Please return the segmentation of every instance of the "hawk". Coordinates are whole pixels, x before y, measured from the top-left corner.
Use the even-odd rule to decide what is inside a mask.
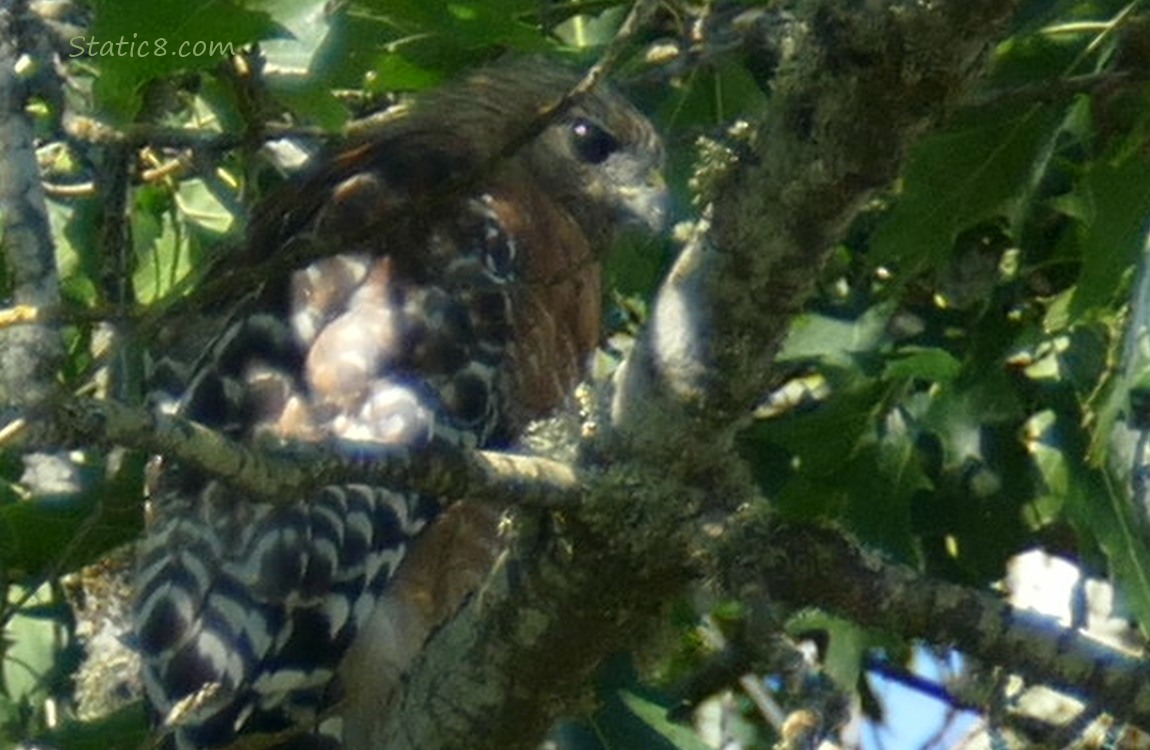
[[[266,279],[212,348],[181,401],[181,414],[241,441],[269,445],[304,441],[421,448],[435,439],[483,449],[511,448],[529,421],[547,416],[565,402],[599,339],[601,295],[600,258],[621,224],[660,228],[666,217],[662,144],[648,120],[612,89],[600,85],[551,111],[579,80],[576,74],[534,61],[495,64],[419,100],[357,147],[321,162],[257,209],[244,253],[245,262],[299,258],[297,267]],[[340,741],[347,750],[363,749],[400,676],[430,633],[476,587],[497,551],[495,511],[399,488],[342,484],[276,503],[257,501],[197,470],[161,460],[137,571],[135,618],[146,696],[158,716],[168,717],[177,749],[221,747],[245,733],[312,730],[324,716],[343,716]]]

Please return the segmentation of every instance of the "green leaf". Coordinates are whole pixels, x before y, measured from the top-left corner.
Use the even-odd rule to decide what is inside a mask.
[[[961,372],[962,364],[952,355],[943,349],[931,348],[906,347],[899,350],[899,355],[887,363],[884,373],[884,379],[902,378],[907,379],[918,379],[931,382],[944,383],[954,380]]]
[[[139,111],[143,83],[179,71],[211,69],[238,52],[243,45],[260,40],[283,36],[288,33],[264,12],[249,10],[227,0],[97,0],[95,18],[89,34],[72,43],[77,56],[85,53],[95,62],[99,75],[94,91],[101,110],[117,125],[131,121]]]
[[[446,74],[444,70],[425,66],[401,53],[395,52],[382,54],[375,66],[380,88],[396,91],[419,91],[433,87],[442,82]]]
[[[816,610],[807,609],[789,619],[786,626],[788,633],[798,637],[811,631],[824,631],[827,635],[827,647],[823,667],[840,688],[849,692],[855,689],[863,668],[863,659],[868,649],[878,645],[885,645],[886,641],[878,639],[870,632],[847,620]]]
[[[732,118],[745,115],[763,105],[765,96],[753,77],[744,65],[733,62],[710,67],[695,69],[676,95],[663,98],[663,111],[659,113],[659,120],[674,129],[692,132],[693,136],[697,134],[694,129],[719,125],[727,125]]]
[[[264,40],[260,45],[262,53],[271,73],[300,75],[312,72],[315,58],[327,39],[330,27],[327,9],[329,3],[325,0],[259,0],[251,5],[266,12],[273,22],[286,29],[290,33],[290,38]]]
[[[10,578],[43,576],[49,572],[65,573],[94,561],[115,547],[130,541],[142,529],[143,467],[145,457],[131,454],[124,459],[115,475],[109,480],[102,480],[103,464],[88,467],[82,473],[81,484],[95,485],[90,490],[74,494],[49,496],[11,503],[0,507],[0,563]]]
[[[643,748],[655,750],[662,747],[683,750],[708,750],[709,746],[702,742],[689,727],[669,721],[667,715],[671,706],[664,704],[630,691],[620,691],[619,698],[622,708],[626,710],[637,724],[641,725],[648,739],[639,744],[632,744],[628,747]]]
[[[905,172],[902,191],[893,210],[880,225],[870,245],[875,263],[899,263],[906,272],[943,262],[961,231],[979,223],[1005,217],[1016,225],[1030,189],[1047,165],[1053,140],[1066,113],[1060,107],[1033,106],[1021,110],[981,111],[947,131],[928,137],[914,151]]]
[[[1097,162],[1091,165],[1081,184],[1091,211],[1081,239],[1082,260],[1077,285],[1070,303],[1070,315],[1076,319],[1097,308],[1113,306],[1117,294],[1124,294],[1126,286],[1122,281],[1136,261],[1143,245],[1147,208],[1150,204],[1150,160],[1136,154],[1120,164]]]
[[[98,233],[95,229],[99,208],[97,200],[80,200],[64,203],[48,199],[47,204],[53,239],[55,244],[57,265],[60,274],[62,290],[68,298],[90,305],[96,301],[97,295],[94,279],[97,275],[95,243]]]
[[[314,124],[331,131],[337,131],[345,125],[350,118],[348,110],[332,93],[330,89],[305,76],[276,76],[268,78],[268,88],[277,100],[293,112],[303,123]]]
[[[836,520],[866,543],[884,551],[900,562],[914,564],[919,561],[912,526],[912,504],[918,493],[933,489],[933,484],[923,469],[921,457],[915,447],[915,431],[909,428],[900,412],[896,411],[888,415],[880,435],[872,442],[868,440],[843,467],[837,479],[843,495],[841,510]]]
[[[788,518],[831,520],[853,531],[859,538],[908,563],[917,560],[911,525],[912,502],[919,492],[933,487],[915,445],[919,429],[909,424],[901,410],[888,410],[892,386],[875,380],[858,379],[813,408],[761,421],[743,435],[743,450],[765,490],[772,496],[773,506]]]
[[[943,466],[958,467],[970,461],[985,461],[983,433],[988,424],[1007,422],[1022,418],[1022,412],[1009,381],[998,373],[987,373],[981,378],[939,389],[934,395],[921,417],[921,424],[939,437],[943,451]]]
[[[842,468],[842,462],[853,455],[865,436],[873,430],[873,426],[881,411],[887,392],[887,386],[874,381],[861,381],[856,387],[837,393],[834,397],[812,409],[757,422],[744,436],[753,461],[755,452],[770,450],[772,447],[784,449],[798,464],[802,473],[817,477],[834,475]]]
[[[177,289],[202,259],[204,243],[216,240],[233,229],[235,217],[206,186],[201,180],[188,180],[180,183],[173,192],[167,185],[155,185],[139,188],[134,195],[135,208],[132,213],[132,233],[136,255],[136,267],[133,281],[136,297],[141,303],[149,304]]]
[[[616,35],[627,13],[627,3],[619,2],[612,6],[600,6],[604,9],[597,13],[575,13],[558,24],[551,30],[554,35],[570,48],[576,50],[608,44]],[[562,4],[557,4],[553,7],[556,12],[563,12]],[[571,6],[577,8],[576,4]]]
[[[973,362],[959,380],[932,389],[916,417],[920,431],[920,445],[932,454],[930,474],[936,487],[916,497],[913,513],[915,527],[934,573],[972,584],[1000,579],[1005,560],[1023,545],[1027,528],[1023,521],[1024,510],[1034,495],[1031,460],[1019,438],[1027,415],[1015,381],[1003,367],[985,367]]]
[[[615,244],[606,259],[605,275],[608,281],[609,288],[622,295],[641,295],[645,300],[653,296],[669,265],[672,256],[666,251],[665,246],[646,237],[641,237],[625,232]]]
[[[425,2],[418,0],[355,0],[334,24],[329,46],[320,56],[324,67],[329,66],[345,77],[354,67],[360,76],[368,74],[368,89],[375,92],[421,90],[457,73],[461,68],[482,63],[509,49],[521,52],[540,52],[552,49],[555,43],[529,22],[538,11],[537,4],[523,0],[495,5],[477,0],[457,0],[453,2]]]
[[[427,2],[423,0],[357,0],[354,5],[378,14],[396,26],[412,33],[419,32],[447,37],[447,43],[471,46],[509,45],[518,49],[537,49],[543,38],[537,31],[520,19],[521,14],[537,12],[537,4],[532,0],[509,0],[497,4],[484,0],[453,0],[445,2]]]
[[[625,656],[617,656],[604,664],[600,689],[601,706],[592,716],[560,726],[558,733],[559,745],[568,750],[705,750],[708,746],[701,741],[691,727],[667,718],[676,704],[672,699],[641,683],[629,658]]]
[[[235,217],[227,207],[223,205],[201,179],[192,179],[181,182],[175,195],[176,206],[182,219],[193,228],[212,234],[222,235],[231,231],[235,223]]]
[[[82,722],[70,721],[55,729],[35,738],[47,746],[67,750],[134,750],[143,746],[149,735],[148,722],[142,703],[136,702],[93,721]]]
[[[1150,548],[1141,534],[1127,495],[1109,481],[1104,471],[1090,468],[1077,458],[1072,449],[1078,445],[1077,425],[1065,424],[1066,418],[1049,411],[1044,411],[1031,420],[1030,432],[1033,436],[1030,449],[1048,492],[1064,497],[1063,506],[1070,520],[1082,535],[1095,541],[1106,557],[1122,592],[1143,632],[1150,633]]]
[[[87,497],[70,495],[17,502],[0,508],[0,561],[10,577],[35,577],[48,570],[94,510],[94,503]]]
[[[782,349],[778,356],[779,362],[792,362],[814,359],[839,365],[853,366],[851,353],[872,352],[888,337],[887,331],[890,318],[898,305],[894,301],[870,307],[861,315],[853,319],[837,318],[815,313],[801,314],[792,323]]]
[[[54,675],[61,652],[67,644],[67,631],[62,624],[62,614],[56,606],[49,586],[45,585],[32,592],[16,585],[8,590],[10,603],[22,602],[21,609],[8,619],[3,635],[5,644],[0,672],[4,695],[15,704],[38,715],[42,709],[45,700],[53,694]]]

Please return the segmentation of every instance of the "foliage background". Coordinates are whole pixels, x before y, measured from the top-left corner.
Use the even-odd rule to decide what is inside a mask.
[[[1001,580],[1011,557],[1036,547],[1072,560],[1092,575],[1115,580],[1132,621],[1150,623],[1150,561],[1140,518],[1125,488],[1129,466],[1115,466],[1109,444],[1135,382],[1121,368],[1129,297],[1142,254],[1150,187],[1147,135],[1150,130],[1150,18],[1144,3],[1030,0],[994,53],[992,73],[943,127],[918,143],[898,184],[863,211],[832,259],[780,357],[786,383],[765,400],[739,443],[758,480],[786,518],[831,520],[867,546],[932,576],[983,589]],[[584,66],[596,60],[630,8],[621,2],[347,0],[334,6],[308,0],[158,2],[97,0],[67,6],[52,20],[60,66],[35,61],[24,76],[59,79],[32,102],[63,290],[71,315],[62,385],[79,393],[106,389],[127,402],[144,403],[145,356],[156,341],[132,334],[148,317],[194,297],[208,263],[240,243],[248,208],[284,178],[290,147],[264,148],[269,133],[286,132],[309,149],[335,140],[354,119],[504,53],[545,53]],[[0,737],[46,736],[62,747],[132,747],[145,731],[137,706],[97,721],[77,718],[71,677],[82,655],[68,595],[82,566],[96,562],[140,531],[143,456],[83,454],[78,475],[54,485],[31,480],[20,454],[0,448],[0,580],[6,587]],[[771,75],[736,32],[741,14],[787,12],[781,3],[665,3],[634,44],[638,54],[614,72],[668,139],[677,217],[689,221],[707,156],[732,148],[731,128],[740,117],[770,106]],[[672,627],[680,639],[636,674],[626,659],[605,671],[602,708],[559,734],[571,747],[698,747],[698,735],[666,718],[672,686],[702,660],[697,603],[684,603]],[[791,613],[794,633],[828,632],[827,674],[878,716],[862,665],[903,666],[915,646],[814,612]],[[676,247],[627,240],[611,260],[608,351],[626,348]],[[165,39],[170,50],[185,42],[230,43],[243,52],[238,64],[228,56],[76,55],[71,41]],[[770,744],[771,731],[749,703],[737,703],[746,746]],[[104,357],[107,321],[116,321],[114,357]],[[706,18],[708,35],[692,41],[693,22]],[[160,135],[194,128],[198,141]]]

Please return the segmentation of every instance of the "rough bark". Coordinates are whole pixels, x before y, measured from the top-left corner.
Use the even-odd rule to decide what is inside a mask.
[[[0,237],[8,295],[15,304],[39,308],[57,306],[59,298],[54,252],[50,237],[46,204],[35,152],[32,126],[25,111],[25,86],[17,71],[20,56],[18,19],[23,3],[14,0],[0,1],[0,210]],[[53,376],[63,351],[57,331],[47,325],[31,324],[0,329],[0,405],[10,407],[14,404],[34,402],[48,393],[54,380]]]
[[[716,561],[727,584],[736,590],[765,589],[773,598],[799,607],[813,606],[849,617],[855,624],[955,648],[1037,683],[1050,686],[1089,701],[1093,707],[1143,727],[1150,726],[1150,664],[1107,646],[1071,628],[1062,627],[1055,618],[1013,608],[989,593],[926,578],[906,567],[887,562],[833,529],[782,523],[765,513],[751,511],[735,522],[718,547]]]
[[[586,471],[587,507],[564,526],[564,547],[539,555],[536,547],[500,571],[492,584],[434,638],[408,680],[390,730],[378,745],[393,748],[533,748],[556,716],[576,706],[596,665],[615,649],[636,644],[664,603],[697,574],[695,517],[710,504],[728,508],[757,501],[728,440],[772,383],[771,363],[793,314],[799,309],[834,242],[865,200],[894,177],[912,140],[949,110],[973,78],[1015,4],[986,1],[844,3],[827,0],[801,4],[793,28],[792,55],[780,64],[768,113],[749,127],[745,152],[716,169],[708,196],[710,221],[703,222],[664,287],[650,327],[624,368],[613,413],[614,429],[591,452],[611,458],[608,469]]]

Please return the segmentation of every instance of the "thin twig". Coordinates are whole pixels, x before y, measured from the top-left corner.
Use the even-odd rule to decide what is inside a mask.
[[[294,502],[322,485],[362,483],[420,490],[430,495],[554,509],[569,508],[579,500],[580,485],[574,470],[569,465],[545,459],[483,451],[469,451],[447,441],[435,440],[420,450],[371,443],[293,444],[271,450],[239,443],[192,421],[123,405],[111,400],[67,398],[40,407],[16,426],[10,425],[1,430],[7,446],[30,450],[45,446],[121,446],[163,455],[218,479],[252,497],[271,502]]]

